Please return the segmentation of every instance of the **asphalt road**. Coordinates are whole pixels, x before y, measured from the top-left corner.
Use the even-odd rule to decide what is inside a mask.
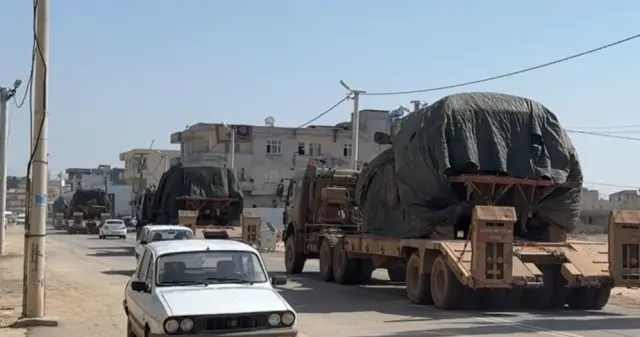
[[[379,270],[374,273],[374,284],[366,286],[344,286],[322,282],[317,275],[318,261],[307,261],[303,275],[289,278],[288,284],[281,288],[281,293],[300,314],[299,325],[301,332],[310,337],[366,337],[370,336],[393,337],[498,336],[508,334],[517,337],[550,336],[559,337],[601,337],[640,336],[640,310],[610,306],[601,312],[583,313],[567,311],[554,311],[545,313],[517,312],[447,312],[436,310],[431,307],[412,305],[405,300],[403,286],[390,284],[386,276],[386,271]],[[132,273],[136,262],[133,256],[134,236],[130,235],[126,240],[98,240],[97,236],[54,234],[47,238],[68,245],[74,252],[85,254],[110,271],[104,272],[119,275]],[[269,273],[284,273],[282,253],[263,254]]]

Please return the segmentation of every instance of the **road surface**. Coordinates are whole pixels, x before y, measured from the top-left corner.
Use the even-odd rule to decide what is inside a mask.
[[[609,306],[602,312],[582,313],[566,311],[542,313],[500,312],[483,313],[447,312],[436,310],[428,306],[411,305],[405,300],[403,286],[389,284],[385,271],[379,270],[374,273],[374,284],[367,286],[344,286],[322,282],[317,275],[318,261],[307,261],[304,274],[289,278],[288,284],[281,289],[281,293],[299,313],[299,328],[304,335],[311,337],[393,337],[497,336],[508,334],[515,337],[549,336],[558,337],[603,337],[640,336],[640,310]],[[130,275],[135,267],[135,260],[133,256],[134,236],[130,235],[126,240],[98,240],[96,236],[74,235],[51,235],[47,238],[58,244],[68,245],[73,254],[84,254],[93,262],[100,265],[104,274],[114,275],[114,282],[121,282],[123,287],[126,280],[122,275]],[[282,253],[263,254],[269,273],[284,273]]]

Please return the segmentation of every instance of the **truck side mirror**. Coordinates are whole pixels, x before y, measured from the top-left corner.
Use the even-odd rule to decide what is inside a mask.
[[[276,190],[276,196],[281,199],[283,199],[282,198],[284,194],[284,185],[280,183],[280,184],[277,185]]]

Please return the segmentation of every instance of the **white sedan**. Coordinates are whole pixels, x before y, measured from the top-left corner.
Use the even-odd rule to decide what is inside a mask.
[[[124,310],[127,317],[127,337],[183,335],[195,336],[290,337],[297,336],[297,314],[272,286],[286,284],[286,278],[277,275],[269,279],[261,257],[257,251],[244,243],[228,240],[185,240],[148,243],[136,269],[125,289]]]
[[[126,239],[127,234],[127,230],[125,224],[123,220],[115,219],[109,219],[100,227],[99,232],[99,239],[105,239],[109,237],[116,237],[122,239]]]

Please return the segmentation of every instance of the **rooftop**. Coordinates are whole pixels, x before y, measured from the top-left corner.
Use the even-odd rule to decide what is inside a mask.
[[[191,240],[177,240],[153,242],[147,245],[157,256],[166,254],[208,251],[233,251],[258,253],[255,249],[250,246],[240,242],[232,240],[212,240],[195,239]]]

